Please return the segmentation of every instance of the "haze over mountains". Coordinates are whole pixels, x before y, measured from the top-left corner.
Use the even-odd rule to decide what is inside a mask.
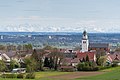
[[[92,33],[119,33],[120,29],[119,30],[119,26],[113,27],[98,27],[98,28],[95,26],[88,25],[84,25],[84,26],[80,24],[72,25],[69,26],[69,25],[64,26],[66,25],[53,25],[55,26],[51,25],[47,25],[33,24],[21,24],[19,25],[5,25],[7,26],[3,25],[5,26],[0,26],[1,29],[0,30],[2,32],[81,32],[85,30],[87,30],[87,32]]]

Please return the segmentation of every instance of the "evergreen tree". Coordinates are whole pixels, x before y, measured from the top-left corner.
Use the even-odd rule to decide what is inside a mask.
[[[44,61],[44,67],[49,67],[50,63],[47,57],[46,57]]]
[[[49,66],[50,70],[52,68],[54,68],[54,59],[53,61],[52,57],[50,57],[50,62]]]
[[[84,57],[83,58],[82,62],[85,62],[86,61]]]
[[[86,59],[86,61],[89,62],[89,58],[87,54]]]
[[[6,66],[3,60],[0,60],[0,72],[5,71],[6,67]]]

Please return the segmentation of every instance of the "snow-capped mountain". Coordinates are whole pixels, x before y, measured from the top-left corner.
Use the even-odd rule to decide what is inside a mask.
[[[77,25],[79,24],[75,25],[69,25],[71,26],[67,25],[66,26],[60,25],[53,25],[55,26],[51,25],[47,25],[33,24],[20,24],[18,25],[14,25],[0,26],[0,31],[5,32],[84,32],[82,31],[86,30],[91,33],[92,31],[92,33],[96,32],[94,33],[99,33],[100,31],[100,33],[115,32],[119,32],[120,30],[119,26],[115,27],[108,27],[102,26],[104,27],[98,27],[100,26],[97,27],[93,25],[88,26],[90,25]]]

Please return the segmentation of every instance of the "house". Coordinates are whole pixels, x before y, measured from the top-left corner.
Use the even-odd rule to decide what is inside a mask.
[[[96,53],[94,52],[77,52],[77,58],[79,58],[79,60],[83,61],[83,59],[86,59],[87,55],[89,57],[89,61],[93,61],[92,62],[94,61],[95,63],[96,59]]]
[[[109,52],[110,50],[110,45],[107,43],[89,43],[89,51],[93,50],[97,50]]]
[[[61,66],[60,65],[59,70],[64,71],[70,72],[75,71],[76,71],[76,68],[73,66]]]
[[[66,58],[62,59],[62,60],[60,64],[63,66],[72,66],[76,67],[79,62],[80,64],[80,62],[79,58]]]
[[[120,56],[120,52],[116,52],[112,54],[108,54],[107,57],[107,62],[112,63],[114,61],[115,61],[119,62],[118,64],[120,65]]]
[[[33,52],[33,50],[26,51],[24,50],[19,50],[17,51],[7,52],[7,55],[9,55],[11,59],[16,61],[19,62],[23,62],[23,59],[32,54]]]
[[[10,58],[11,58],[16,55],[16,51],[8,51],[10,52],[5,52],[6,55]]]
[[[0,60],[3,60],[8,67],[10,64],[10,58],[4,53],[0,53]]]
[[[10,62],[10,58],[4,53],[0,53],[0,60],[2,60],[6,62]]]
[[[71,61],[72,66],[77,66],[78,64],[79,62],[80,64],[80,59],[78,58],[73,58]]]
[[[66,58],[62,59],[62,60],[60,64],[61,65],[68,65],[68,66],[72,65],[71,62],[72,58]]]
[[[66,50],[64,53],[64,57],[69,58],[75,58],[76,56],[76,52],[72,50]]]

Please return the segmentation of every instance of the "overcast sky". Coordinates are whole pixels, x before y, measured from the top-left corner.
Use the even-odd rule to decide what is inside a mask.
[[[86,30],[89,32],[120,32],[120,0],[0,0],[0,31],[30,31],[39,32],[44,31],[44,32],[48,31],[53,32],[63,32],[67,31],[80,32],[84,30]]]

